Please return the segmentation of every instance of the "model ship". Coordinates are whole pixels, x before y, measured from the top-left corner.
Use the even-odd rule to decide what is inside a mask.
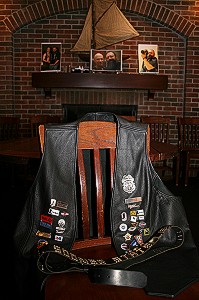
[[[108,0],[93,0],[90,5],[83,29],[80,36],[78,40],[74,46],[71,50],[73,52],[77,52],[80,58],[85,61],[89,61],[90,49],[106,49],[106,47],[110,46],[123,41],[139,36],[139,34],[130,23],[119,9],[117,6],[116,1]]]

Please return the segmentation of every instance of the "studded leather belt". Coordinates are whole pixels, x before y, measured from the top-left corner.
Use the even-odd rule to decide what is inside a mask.
[[[97,259],[87,259],[79,257],[64,248],[57,245],[43,245],[45,246],[38,245],[38,253],[37,266],[40,271],[48,275],[58,273],[62,273],[74,271],[79,271],[86,272],[92,282],[97,283],[121,286],[127,286],[141,288],[145,287],[147,283],[147,278],[144,273],[130,270],[127,270],[132,266],[141,263],[165,252],[179,247],[183,244],[184,238],[183,230],[177,226],[165,226],[156,232],[149,241],[138,246],[120,256],[111,258],[105,260]]]

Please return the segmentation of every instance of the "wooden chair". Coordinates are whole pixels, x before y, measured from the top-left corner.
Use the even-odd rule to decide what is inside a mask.
[[[112,189],[116,146],[116,124],[112,122],[98,121],[88,121],[80,123],[78,131],[78,160],[77,164],[78,168],[81,205],[80,204],[81,217],[78,222],[80,227],[79,230],[80,238],[75,241],[72,249],[75,254],[82,257],[105,258],[117,255],[111,244],[110,230],[109,225],[109,209],[110,201],[106,204],[105,198],[110,199]],[[68,299],[78,299],[82,297],[82,288],[85,292],[89,285],[91,290],[85,299],[102,299],[101,291],[98,296],[93,294],[92,290],[95,291],[95,285],[91,284],[84,274],[77,274],[77,277],[73,276],[76,274],[64,274],[61,277],[52,275],[46,282],[45,291],[45,300],[55,299],[60,300],[66,298],[66,290]],[[118,289],[118,295],[117,299],[126,299],[126,291],[129,295],[132,293],[128,287],[125,291],[124,287]],[[39,125],[39,131],[41,150],[43,153],[44,141],[44,125]],[[87,186],[88,178],[92,178],[92,184],[96,186],[91,189]],[[103,181],[104,175],[104,169],[106,169],[106,189],[104,189]],[[89,151],[90,162],[88,163],[88,156],[85,162],[85,151]],[[91,173],[88,173],[88,164],[93,166]],[[59,281],[57,290],[54,285],[57,280]],[[147,139],[147,146],[149,152],[149,142]],[[113,292],[115,288],[109,288]],[[60,285],[62,281],[62,289]],[[103,162],[105,160],[105,166]],[[90,195],[90,200],[88,195]]]
[[[79,181],[81,205],[80,209],[81,215],[79,221],[79,237],[75,242],[72,250],[77,256],[85,258],[105,258],[112,257],[116,255],[115,251],[111,243],[111,239],[109,233],[109,225],[106,231],[103,224],[110,225],[104,221],[110,215],[105,212],[109,207],[104,206],[104,201],[105,195],[110,195],[112,189],[116,143],[116,123],[97,121],[80,122],[78,133],[78,157],[77,168],[79,176],[76,178]],[[69,272],[71,273],[54,274],[49,276],[45,282],[43,299],[48,300],[84,299],[91,300],[105,300],[109,299],[120,300],[130,300],[134,299],[151,300],[157,299],[156,296],[147,295],[143,289],[126,287],[95,284],[90,281],[87,274],[80,272]],[[95,184],[94,190],[94,195],[90,201],[88,196],[89,192],[87,188],[87,174],[86,169],[88,165],[83,157],[84,151],[92,152],[93,171],[92,175],[92,184]],[[177,296],[175,300],[187,300],[190,295],[192,300],[197,300],[198,294],[199,282],[187,289]],[[109,178],[105,191],[102,183],[103,173],[103,166],[101,158],[104,154],[106,150],[107,159],[106,170],[110,175],[105,179]],[[44,148],[44,124],[39,127],[39,134],[42,153]],[[95,209],[96,213],[90,214],[89,204],[92,204]],[[150,141],[150,134],[147,134],[147,148],[149,153]],[[94,232],[91,228],[95,228]]]
[[[18,138],[19,134],[19,129],[20,119],[19,117],[11,116],[1,116],[0,119],[0,140],[6,140],[16,138]]]
[[[179,142],[179,146],[181,153],[181,164],[183,168],[183,163],[185,157],[185,186],[189,185],[188,184],[189,177],[190,171],[199,171],[199,164],[197,165],[199,157],[199,117],[179,117],[178,120],[178,126]],[[191,160],[195,160],[195,164],[191,164]]]
[[[155,169],[160,172],[163,178],[164,176],[167,171],[171,172],[172,170],[173,175],[175,175],[176,186],[178,185],[179,181],[179,164],[180,158],[179,151],[177,151],[174,155],[173,150],[169,151],[169,147],[170,143],[169,141],[170,133],[169,135],[170,123],[170,117],[158,116],[141,116],[140,118],[140,122],[149,124],[150,132],[150,137],[151,141],[165,143],[165,148],[167,145],[167,155],[166,157],[162,157],[160,161],[155,163],[154,164]],[[176,160],[176,164],[175,173],[174,171],[174,159]],[[173,160],[173,165],[169,164],[171,159]]]
[[[38,129],[39,125],[43,124],[52,123],[60,123],[61,121],[61,120],[60,116],[54,115],[49,115],[41,114],[39,115],[35,115],[30,117],[31,132],[31,136],[33,137],[38,136]]]

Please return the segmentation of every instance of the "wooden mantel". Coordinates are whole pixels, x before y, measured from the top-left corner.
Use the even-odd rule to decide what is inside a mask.
[[[36,72],[32,74],[32,86],[36,88],[43,88],[45,92],[46,96],[50,96],[52,88],[69,88],[74,89],[78,88],[87,89],[125,89],[146,90],[150,91],[155,90],[162,90],[167,89],[168,85],[168,76],[164,75],[148,74],[137,74],[121,73],[117,74],[113,73],[109,74],[105,73],[76,73],[54,72]]]

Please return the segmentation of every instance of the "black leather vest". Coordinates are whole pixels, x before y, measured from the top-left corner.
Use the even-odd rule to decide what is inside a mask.
[[[31,257],[33,248],[39,243],[45,244],[61,252],[60,248],[70,251],[77,234],[77,210],[75,181],[76,175],[77,143],[78,123],[89,120],[103,120],[117,123],[117,130],[116,157],[114,176],[114,183],[111,200],[110,215],[112,239],[118,256],[123,256],[128,250],[129,256],[134,248],[144,244],[152,238],[157,231],[166,226],[172,226],[180,229],[183,237],[180,243],[180,251],[195,251],[196,247],[193,241],[186,215],[180,198],[173,195],[166,187],[154,169],[148,157],[146,143],[147,125],[137,122],[131,122],[111,113],[89,113],[79,120],[73,123],[45,126],[45,146],[39,170],[30,192],[15,234],[15,243],[20,254],[25,257]],[[141,260],[128,259],[124,258],[117,267],[121,269],[136,269],[135,264],[142,262],[138,267],[143,273],[146,269],[147,276],[151,276],[152,268],[143,263],[147,257],[141,255]],[[168,250],[169,246],[176,242],[176,238],[169,231],[161,241],[160,248],[151,251],[152,257]],[[198,256],[194,254],[194,262],[186,258],[188,264],[195,268],[193,276],[199,278]],[[166,270],[168,260],[162,264]],[[187,283],[187,278],[183,279],[183,285]],[[174,254],[173,261],[177,261]],[[153,277],[157,277],[156,272]]]

